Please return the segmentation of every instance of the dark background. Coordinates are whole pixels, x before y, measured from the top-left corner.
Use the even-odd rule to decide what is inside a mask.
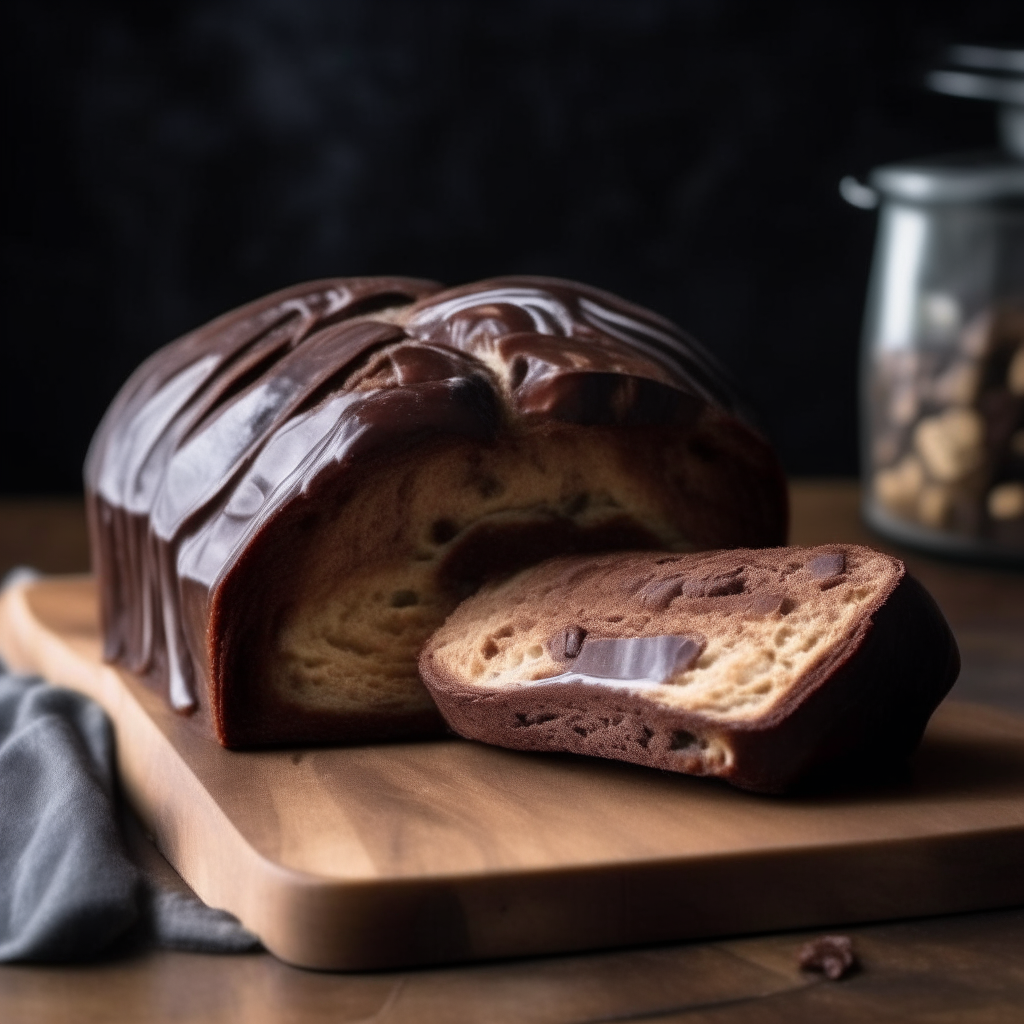
[[[855,365],[875,216],[846,206],[836,192],[839,178],[890,160],[995,144],[994,111],[985,105],[931,95],[921,89],[922,72],[949,41],[1019,43],[1024,37],[1024,3],[975,0],[971,3],[720,0],[546,0],[542,2],[343,0],[211,0],[189,3],[7,1],[0,26],[4,81],[2,390],[0,400],[0,493],[74,492],[89,435],[118,386],[148,351],[229,307],[298,280],[337,274],[402,273],[456,283],[501,273],[540,273],[583,279],[656,309],[698,335],[735,372],[793,474],[855,473]]]

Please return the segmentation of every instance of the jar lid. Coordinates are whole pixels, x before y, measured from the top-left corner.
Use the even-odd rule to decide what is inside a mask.
[[[1024,163],[1008,159],[1002,152],[965,154],[884,165],[873,170],[869,178],[871,185],[887,198],[919,203],[984,203],[1024,199]]]

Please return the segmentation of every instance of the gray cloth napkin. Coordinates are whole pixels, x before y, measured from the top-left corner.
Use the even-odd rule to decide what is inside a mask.
[[[114,739],[111,724],[99,704],[78,693],[5,672],[0,663],[0,961],[66,962],[90,959],[114,951],[150,946],[201,952],[237,953],[259,948],[259,940],[228,913],[205,906],[191,892],[164,887],[145,874],[129,857],[118,821],[114,766]]]

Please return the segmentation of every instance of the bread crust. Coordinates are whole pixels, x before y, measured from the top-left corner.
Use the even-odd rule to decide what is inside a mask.
[[[464,737],[514,749],[565,752],[615,758],[649,767],[720,778],[743,789],[772,793],[828,783],[840,775],[873,776],[914,750],[932,712],[954,683],[961,665],[954,637],[935,602],[897,559],[854,545],[830,545],[822,548],[724,552],[676,557],[669,569],[703,578],[724,578],[738,566],[812,564],[815,558],[838,556],[861,567],[868,565],[881,579],[875,593],[863,601],[834,643],[814,657],[778,697],[747,718],[666,704],[662,698],[672,690],[611,679],[602,684],[572,678],[572,659],[565,659],[566,670],[548,678],[527,678],[490,684],[454,670],[451,648],[478,636],[486,612],[504,602],[518,614],[540,619],[531,640],[546,631],[558,638],[564,621],[584,622],[588,635],[649,636],[670,631],[680,635],[699,621],[703,643],[713,639],[706,605],[719,601],[724,630],[728,616],[764,617],[756,608],[764,589],[688,599],[681,591],[641,629],[623,630],[622,623],[594,628],[608,610],[618,608],[623,622],[650,607],[643,594],[664,592],[665,560],[654,553],[610,555],[588,561],[557,558],[465,602],[425,646],[420,659],[420,673],[451,728]],[[817,582],[837,603],[844,590],[830,579]],[[653,572],[663,574],[638,588],[632,582]],[[763,622],[788,618],[775,610]]]

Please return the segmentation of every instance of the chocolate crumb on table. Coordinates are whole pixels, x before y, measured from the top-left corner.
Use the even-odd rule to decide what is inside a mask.
[[[847,936],[825,935],[807,942],[801,949],[798,957],[799,965],[802,970],[820,972],[832,981],[840,980],[854,970],[858,965],[851,939]]]

